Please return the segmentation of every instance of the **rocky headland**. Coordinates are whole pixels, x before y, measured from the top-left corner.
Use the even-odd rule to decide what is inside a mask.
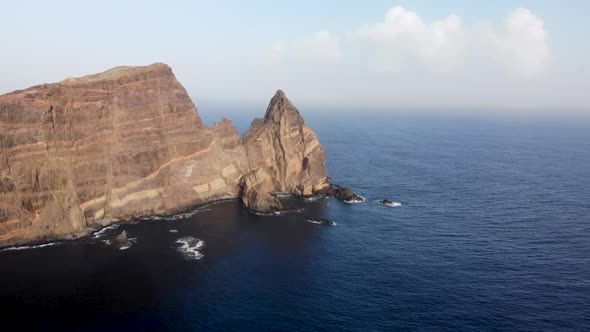
[[[221,199],[239,199],[251,210],[266,212],[281,209],[281,202],[272,193],[283,192],[303,196],[322,194],[351,198],[354,193],[328,185],[326,154],[315,134],[305,123],[298,110],[280,89],[272,98],[263,118],[255,119],[244,137],[240,137],[231,121],[225,118],[209,127],[204,124],[188,94],[167,65],[157,63],[141,67],[117,67],[102,73],[32,87],[0,96],[0,246],[50,239],[76,238],[111,223],[147,216],[173,214],[199,204]]]

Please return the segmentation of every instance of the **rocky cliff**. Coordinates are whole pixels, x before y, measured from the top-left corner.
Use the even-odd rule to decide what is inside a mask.
[[[264,119],[255,119],[251,127],[244,136],[243,141],[249,164],[249,172],[243,177],[242,200],[245,205],[256,210],[263,210],[281,209],[280,202],[270,194],[274,192],[285,192],[308,196],[327,186],[326,155],[314,132],[306,126],[299,112],[286,97],[283,91],[279,90],[271,100],[266,112]]]
[[[58,83],[41,85],[0,96],[0,246],[51,238],[78,237],[99,226],[143,216],[173,213],[207,201],[228,198],[241,198],[245,206],[255,210],[266,211],[280,208],[280,203],[273,197],[272,192],[287,192],[299,195],[311,195],[326,187],[327,175],[324,150],[315,135],[282,91],[278,91],[271,101],[263,119],[256,119],[242,140],[230,120],[225,119],[209,127],[204,125],[187,93],[166,64],[155,64],[144,67],[118,67],[99,74],[65,80]]]

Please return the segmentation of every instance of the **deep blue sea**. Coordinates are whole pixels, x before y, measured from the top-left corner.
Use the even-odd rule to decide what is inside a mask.
[[[88,238],[41,248],[0,252],[0,329],[10,332],[13,328],[47,330],[114,331],[151,330],[322,331],[590,331],[590,119],[532,116],[358,112],[337,115],[302,110],[308,124],[315,130],[328,153],[328,169],[334,183],[350,186],[367,200],[362,204],[347,204],[331,199],[295,203],[304,208],[303,212],[277,216],[254,216],[235,202],[219,203],[174,220],[142,220],[105,231],[100,239]],[[179,250],[177,240],[190,235],[204,241],[200,259],[192,259]],[[116,235],[125,229],[136,242],[133,247],[123,251],[101,242]],[[308,217],[325,217],[338,223],[334,226],[315,225],[304,220]],[[248,127],[251,118],[238,115],[233,117],[242,132]],[[386,198],[403,203],[400,207],[386,207],[373,201]]]

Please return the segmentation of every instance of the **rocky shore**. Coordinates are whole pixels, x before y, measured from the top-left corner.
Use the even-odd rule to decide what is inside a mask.
[[[188,94],[167,65],[158,63],[141,67],[117,67],[102,73],[32,87],[0,96],[0,246],[29,243],[47,239],[65,239],[78,237],[115,222],[156,215],[165,215],[201,204],[222,199],[240,199],[245,207],[256,211],[267,212],[281,209],[281,202],[270,193],[283,192],[301,196],[328,195],[338,198],[356,199],[345,188],[329,186],[326,165],[326,154],[315,134],[306,124],[299,111],[280,89],[272,98],[263,118],[255,119],[245,135],[240,137],[231,121],[225,118],[209,127],[204,124]]]
[[[349,203],[356,203],[363,202],[364,198],[355,193],[351,188],[334,184],[330,184],[319,190],[317,190],[316,194],[322,195],[335,198],[342,201]]]

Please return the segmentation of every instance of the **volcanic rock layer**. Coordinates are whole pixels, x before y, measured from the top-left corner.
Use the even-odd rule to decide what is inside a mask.
[[[314,132],[307,126],[298,111],[280,89],[273,97],[263,118],[255,120],[242,139],[227,118],[209,127],[205,126],[185,89],[176,79],[170,67],[158,63],[142,67],[117,67],[99,74],[65,80],[59,83],[39,85],[0,96],[0,246],[10,245],[51,238],[69,238],[82,235],[93,229],[113,222],[151,215],[174,213],[198,204],[218,199],[240,198],[246,207],[260,211],[280,210],[280,202],[273,197],[273,192],[285,192],[301,195],[312,195],[327,187],[326,154]]]

